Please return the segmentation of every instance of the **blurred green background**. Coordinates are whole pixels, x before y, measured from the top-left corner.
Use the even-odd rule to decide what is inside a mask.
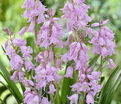
[[[116,54],[112,57],[117,65],[121,63],[121,26],[121,0],[85,0],[85,3],[89,5],[90,6],[89,13],[89,14],[93,19],[94,17],[93,22],[99,21],[99,18],[103,18],[103,20],[108,19],[106,18],[110,19],[110,23],[108,25],[113,31],[115,34],[115,40],[117,45],[116,50]],[[26,23],[27,19],[23,18],[22,19],[22,15],[24,11],[25,10],[21,8],[22,4],[23,6],[24,0],[0,0],[0,45],[4,45],[4,43],[7,37],[8,37],[6,33],[2,31],[3,26],[4,27],[8,27],[10,28],[12,32],[16,33],[24,26],[29,25]],[[42,0],[44,5],[48,8],[52,8],[57,10],[56,15],[58,17],[62,15],[62,13],[59,9],[63,7],[66,1],[67,0]],[[121,86],[118,91],[116,93],[112,102],[112,104],[121,104]],[[10,70],[9,62],[4,54],[4,53],[0,47],[0,58],[6,66],[8,70],[9,68]],[[107,69],[104,70],[106,76],[108,77],[112,71],[113,70]],[[13,99],[8,103],[11,104],[15,104],[12,102],[16,100]],[[5,94],[1,94],[0,92],[0,97],[5,97]],[[32,35],[30,33],[26,33],[28,37]],[[4,93],[9,93],[9,91],[8,91]],[[0,76],[0,80],[4,81],[2,80]]]

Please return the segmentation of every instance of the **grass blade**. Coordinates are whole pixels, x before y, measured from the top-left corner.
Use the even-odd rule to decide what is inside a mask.
[[[65,104],[68,99],[67,100],[67,96],[70,96],[71,92],[71,88],[70,87],[73,83],[74,85],[75,79],[75,73],[73,73],[73,79],[69,78],[64,78],[63,81],[61,93],[61,96],[62,104]],[[73,63],[73,61],[71,62],[68,62],[66,67],[65,72],[66,74],[66,71],[69,65],[70,67],[71,63]]]
[[[2,76],[5,80],[7,83],[10,90],[10,91],[16,99],[18,103],[21,103],[23,101],[23,97],[16,85],[11,79],[10,81],[10,74],[9,73],[2,62],[1,61],[0,59],[0,69],[2,70],[0,70],[2,74]]]
[[[110,104],[114,95],[115,95],[115,93],[121,84],[121,75],[120,77],[121,73],[121,68],[117,67],[113,72],[106,83],[102,89],[100,96],[99,103],[97,104]]]

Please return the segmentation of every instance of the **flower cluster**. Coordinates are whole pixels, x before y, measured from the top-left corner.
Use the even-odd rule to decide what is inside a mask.
[[[29,32],[34,32],[35,28],[36,20],[37,18],[37,24],[41,24],[40,23],[45,21],[44,14],[45,11],[47,10],[43,4],[38,0],[35,2],[35,0],[27,0],[23,3],[25,4],[21,7],[23,8],[27,9],[26,10],[24,13],[23,17],[25,17],[29,19],[28,22],[30,22],[30,25],[28,29]],[[22,33],[22,31],[25,31],[25,27],[23,28],[21,28],[23,29],[19,32]]]
[[[109,55],[110,56],[116,52],[114,52],[115,46],[115,42],[113,41],[114,37],[114,35],[112,31],[107,27],[103,26],[106,24],[107,24],[108,20],[107,20],[103,22],[101,18],[100,20],[100,23],[99,24],[97,23],[92,24],[93,27],[99,27],[99,31],[98,29],[95,33],[95,35],[92,39],[91,42],[94,46],[93,49],[93,53],[99,54],[104,58]]]
[[[73,0],[69,0],[67,4],[66,3],[63,9],[62,9],[64,13],[65,13],[62,17],[66,18],[68,22],[67,23],[68,31],[73,31],[75,27],[75,29],[85,28],[89,21],[90,22],[92,20],[88,15],[88,13],[87,15],[88,9],[89,8],[86,4],[82,3],[85,1],[83,0],[75,0],[75,3]]]
[[[40,26],[40,31],[38,37],[37,38],[37,42],[36,43],[42,47],[45,47],[46,49],[50,47],[49,46],[53,44],[55,47],[59,46],[63,47],[64,44],[63,44],[62,40],[61,40],[64,35],[62,28],[57,22],[59,19],[60,18],[55,18],[54,16],[56,11],[49,10],[47,16],[46,14],[47,22],[46,20],[41,28]]]
[[[77,94],[75,95],[70,96],[72,97],[68,97],[71,101],[71,102],[75,102],[75,104],[77,104],[78,100],[78,97],[77,95],[79,94],[83,94],[86,93],[87,94],[86,97],[86,103],[89,104],[94,104],[95,100],[94,102],[94,96],[98,93],[99,93],[102,87],[99,85],[100,78],[101,72],[95,72],[97,71],[91,72],[90,71],[90,67],[87,71],[89,72],[87,73],[80,73],[79,81],[73,85],[71,86],[72,90],[73,91],[77,91]],[[77,99],[73,101],[73,98],[74,96],[75,98],[74,99]],[[92,68],[91,69],[92,71]],[[77,97],[76,97],[75,96],[77,96]]]
[[[91,41],[87,41],[94,46],[92,50],[93,54],[99,54],[102,60],[106,60],[109,62],[109,66],[113,69],[115,65],[112,59],[107,56],[111,56],[115,53],[114,51],[115,47],[114,34],[109,28],[104,26],[108,23],[108,20],[104,21],[100,20],[100,23],[95,23],[91,25],[87,25],[93,20],[88,15],[88,6],[83,2],[86,0],[68,0],[63,9],[61,9],[65,15],[61,16],[66,20],[67,26],[67,31],[71,31],[73,33],[68,37],[66,42],[62,41],[64,34],[63,27],[59,25],[58,20],[59,22],[60,18],[56,18],[55,15],[56,11],[51,9],[47,9],[39,0],[26,0],[22,8],[26,8],[23,17],[28,18],[30,23],[29,27],[24,27],[17,33],[21,36],[27,31],[35,33],[35,37],[36,41],[35,44],[37,48],[37,54],[32,55],[33,51],[31,47],[27,46],[27,42],[21,38],[13,36],[13,33],[8,29],[3,29],[11,38],[6,40],[5,45],[6,55],[10,57],[10,64],[11,68],[14,72],[10,79],[21,82],[26,87],[26,91],[24,93],[24,103],[31,104],[53,104],[57,96],[60,96],[60,88],[63,86],[60,86],[60,80],[64,78],[69,78],[74,79],[73,75],[76,73],[77,77],[75,78],[76,82],[70,86],[72,94],[69,96],[67,95],[68,100],[70,100],[70,104],[76,104],[80,103],[84,101],[88,104],[94,104],[99,92],[101,91],[102,86],[100,82],[101,74],[100,70],[94,70],[95,65],[91,66],[90,67],[89,62],[90,58],[87,53],[88,51],[88,46],[85,41],[86,37],[90,37]],[[73,61],[67,68],[65,71],[65,75],[60,76],[59,73],[64,63],[67,64],[72,61]],[[70,48],[67,52],[62,55],[60,54],[56,54],[56,49],[61,48],[62,50],[66,47]],[[37,33],[36,26],[41,23],[40,29]],[[95,32],[95,27],[99,28]],[[103,68],[102,61],[100,67]],[[84,98],[79,96],[86,96]],[[86,30],[86,33],[83,31]]]
[[[17,81],[17,75],[19,75],[19,81],[23,82],[24,81],[24,77],[25,71],[29,72],[30,70],[34,68],[34,65],[31,61],[31,56],[32,52],[33,52],[31,47],[30,46],[26,46],[26,41],[20,38],[14,38],[14,37],[9,40],[10,39],[8,39],[5,44],[6,54],[7,55],[10,57],[10,61],[11,69],[16,71],[14,72],[12,77],[11,78]],[[24,66],[24,71],[23,69]],[[23,55],[20,55],[21,54]]]

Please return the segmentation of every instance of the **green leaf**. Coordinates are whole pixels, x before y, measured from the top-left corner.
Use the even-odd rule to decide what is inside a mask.
[[[6,53],[6,52],[3,46],[1,45],[3,52]],[[6,55],[9,61],[10,61],[10,59],[8,55]]]
[[[115,93],[118,89],[121,84],[121,68],[117,67],[113,72],[111,75],[102,89],[99,100],[98,104],[110,104],[112,100],[114,95],[115,95]]]
[[[2,73],[1,74],[3,78],[4,78],[8,85],[8,87],[10,91],[16,99],[18,103],[22,103],[23,99],[23,97],[16,85],[11,79],[10,81],[10,74],[9,73],[2,62],[1,61],[0,59],[0,69],[2,70],[0,70]]]
[[[8,89],[4,86],[1,86],[0,89],[0,97],[2,93]]]
[[[6,104],[4,102],[0,97],[0,101],[1,103],[0,104]]]
[[[69,78],[64,78],[63,81],[62,85],[61,96],[62,104],[64,104],[68,101],[67,97],[70,96],[71,92],[71,90],[70,86],[74,84],[75,82],[75,77],[76,79],[75,73],[74,71],[73,75],[73,79]],[[71,62],[68,62],[66,66],[65,72],[66,74],[66,71],[69,65],[70,66],[72,62],[73,64],[73,61],[69,61]]]
[[[0,87],[4,89],[0,89],[3,91],[0,91],[0,95],[6,91],[7,89],[10,90],[12,90],[2,82],[0,80],[0,83],[4,86]],[[4,97],[3,102],[6,102],[7,98],[12,95],[11,94],[11,93],[7,94],[6,93],[5,99]],[[0,74],[2,75],[1,72]]]

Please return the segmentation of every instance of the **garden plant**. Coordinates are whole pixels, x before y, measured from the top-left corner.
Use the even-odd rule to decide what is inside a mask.
[[[36,0],[25,0],[25,1],[22,7],[25,11],[22,17],[27,18],[29,26],[24,26],[18,33],[14,33],[8,28],[3,28],[3,31],[9,35],[9,38],[6,39],[5,44],[2,48],[10,63],[11,69],[10,74],[0,60],[0,73],[7,83],[7,87],[2,81],[1,83],[9,89],[11,93],[15,98],[18,104],[110,104],[114,94],[119,87],[121,83],[121,72],[120,67],[113,62],[112,55],[117,53],[115,51],[116,46],[113,31],[106,25],[111,21],[108,19],[104,20],[100,17],[99,21],[95,23],[95,18],[90,17],[88,14],[89,6],[85,4],[85,0],[67,0],[63,8],[61,8],[62,16],[58,17],[56,15],[56,10],[50,8],[46,8],[42,3],[42,1]],[[102,74],[104,69],[108,67],[113,72],[107,80],[104,74]],[[35,35],[31,40],[27,40],[22,38],[26,32],[30,32]],[[21,87],[19,89],[16,85],[16,83],[19,83]],[[4,104],[4,101],[0,100]]]

